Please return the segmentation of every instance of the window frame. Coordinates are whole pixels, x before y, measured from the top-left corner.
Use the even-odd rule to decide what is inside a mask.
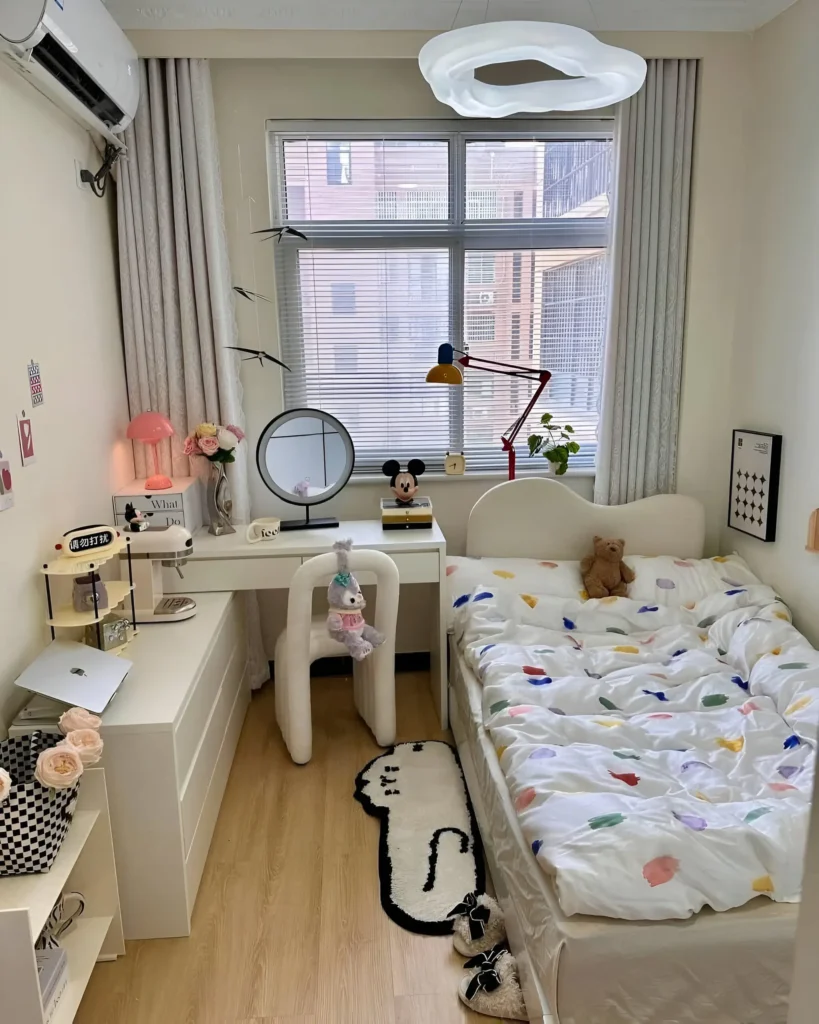
[[[581,117],[504,118],[502,130],[497,122],[447,119],[334,120],[266,120],[266,138],[271,226],[292,226],[307,235],[307,241],[289,236],[277,247],[277,256],[289,277],[292,266],[296,278],[299,248],[371,248],[446,247],[449,251],[449,297],[451,333],[468,350],[464,319],[466,284],[465,251],[470,250],[514,250],[611,248],[612,218],[534,218],[467,220],[466,157],[468,143],[478,141],[614,141],[614,115],[606,117],[585,118]],[[299,220],[284,216],[284,143],[312,139],[329,142],[384,141],[445,141],[448,145],[448,219],[440,220],[395,221],[386,219],[341,221]],[[451,450],[464,452],[464,389],[456,388],[450,399],[450,428]],[[282,327],[279,307],[279,332]]]

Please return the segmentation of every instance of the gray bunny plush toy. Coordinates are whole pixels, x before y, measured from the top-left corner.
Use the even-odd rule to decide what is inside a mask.
[[[366,623],[361,612],[366,605],[359,583],[349,570],[348,554],[352,546],[352,540],[338,541],[332,546],[337,556],[338,570],[328,588],[328,597],[329,609],[327,621],[328,632],[332,638],[345,644],[351,656],[356,660],[362,660],[385,641],[385,637],[374,628]]]

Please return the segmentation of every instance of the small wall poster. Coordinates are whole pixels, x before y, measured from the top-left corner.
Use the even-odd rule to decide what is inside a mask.
[[[782,435],[734,429],[731,470],[730,498],[728,526],[766,542],[775,541],[782,440]]]
[[[28,372],[31,404],[32,408],[42,405],[44,400],[40,367],[39,363],[31,360],[28,366]]]
[[[0,512],[14,506],[13,484],[10,465],[9,461],[2,458],[2,452],[0,452]]]
[[[23,467],[30,465],[36,461],[31,420],[26,414],[25,409],[17,419],[20,449],[22,462]]]

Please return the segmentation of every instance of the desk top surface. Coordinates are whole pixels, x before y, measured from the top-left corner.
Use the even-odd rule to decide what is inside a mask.
[[[299,556],[311,556],[330,551],[337,540],[351,538],[354,548],[367,548],[392,552],[445,551],[445,538],[436,521],[430,529],[396,530],[384,530],[379,519],[358,521],[341,521],[338,528],[318,528],[282,532],[272,540],[249,543],[246,539],[246,526],[237,525],[235,534],[217,537],[208,533],[206,526],[195,533],[191,561],[233,558],[257,558]]]

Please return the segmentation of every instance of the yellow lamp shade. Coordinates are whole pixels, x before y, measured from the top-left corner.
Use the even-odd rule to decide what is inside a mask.
[[[441,344],[438,350],[438,363],[430,369],[426,377],[426,382],[451,385],[461,385],[463,381],[463,376],[460,368],[454,365],[454,350],[450,344]]]
[[[426,383],[432,383],[454,385],[461,385],[463,382],[463,376],[459,368],[451,364],[438,364],[430,369],[426,377]]]

